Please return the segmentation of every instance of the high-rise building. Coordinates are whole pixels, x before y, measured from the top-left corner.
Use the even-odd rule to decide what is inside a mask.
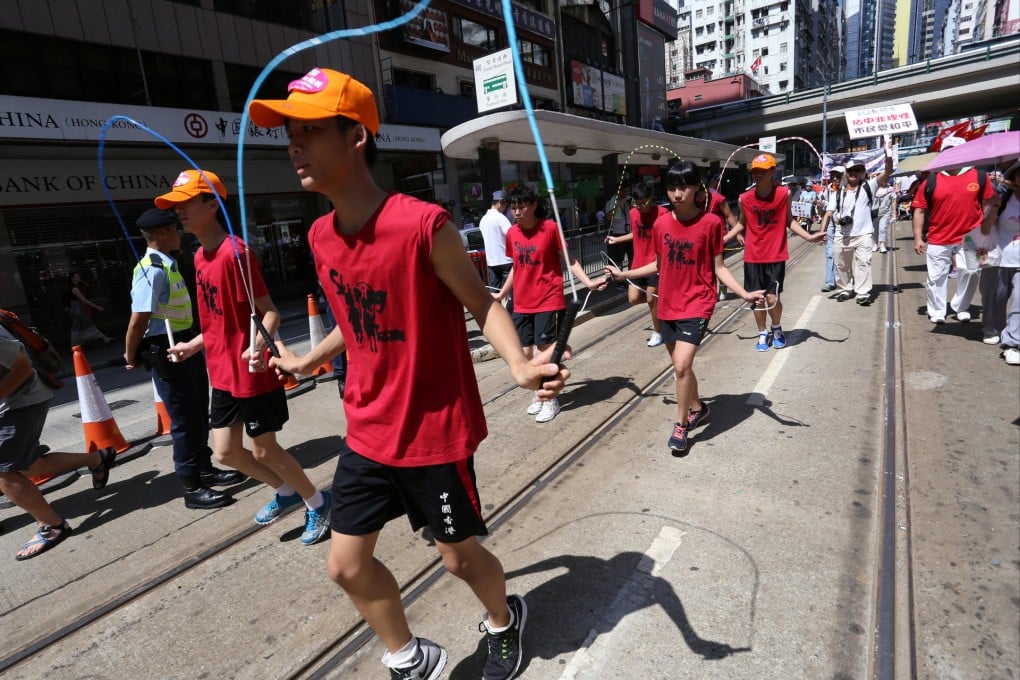
[[[763,91],[778,93],[814,87],[838,78],[840,57],[839,34],[840,16],[837,0],[717,0],[708,2],[680,3],[680,32],[689,31],[689,43],[684,42],[683,35],[668,46],[667,59],[672,66],[669,78],[672,87],[682,83],[682,71],[706,68],[717,78],[740,73],[750,73],[761,85]],[[690,57],[680,55],[685,50]]]
[[[894,0],[845,0],[843,7],[844,15],[844,45],[846,60],[846,78],[850,79],[867,76],[875,72],[893,67],[893,49],[895,38],[896,5]]]

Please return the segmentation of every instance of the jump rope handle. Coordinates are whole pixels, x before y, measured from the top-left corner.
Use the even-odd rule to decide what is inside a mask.
[[[559,364],[566,349],[570,333],[576,317],[582,305],[576,300],[571,300],[567,302],[566,312],[562,324],[557,335],[553,353],[549,363]]]
[[[274,358],[280,358],[280,353],[275,344],[275,340],[270,334],[260,318],[254,314],[251,317],[252,321],[258,332],[266,343],[268,349]],[[280,371],[285,375],[291,375],[288,371]]]

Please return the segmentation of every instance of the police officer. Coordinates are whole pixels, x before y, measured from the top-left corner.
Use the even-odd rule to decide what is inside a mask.
[[[212,451],[208,444],[209,430],[209,387],[204,356],[201,352],[183,361],[171,362],[167,350],[171,343],[167,333],[168,325],[176,342],[187,341],[195,336],[191,299],[184,279],[170,253],[180,248],[180,236],[176,217],[172,211],[149,209],[135,221],[147,243],[145,254],[133,271],[132,313],[126,334],[124,358],[129,371],[140,362],[152,371],[154,384],[170,415],[175,470],[184,487],[185,507],[203,509],[220,507],[233,502],[229,494],[209,487],[236,484],[247,479],[241,472],[220,470],[212,466]]]

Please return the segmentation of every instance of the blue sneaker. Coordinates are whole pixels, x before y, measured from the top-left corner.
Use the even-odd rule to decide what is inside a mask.
[[[760,333],[758,336],[758,341],[755,347],[756,350],[760,352],[767,352],[770,348],[773,339],[773,335],[770,331],[766,333]]]
[[[780,349],[786,347],[786,341],[785,336],[781,328],[777,327],[773,327],[772,334],[773,337],[772,342],[772,347],[776,349]]]
[[[306,508],[305,513],[305,529],[300,538],[301,543],[305,545],[312,545],[323,539],[329,533],[329,518],[331,507],[331,497],[328,491],[323,491],[322,494],[324,501],[323,505],[315,510]]]
[[[259,510],[255,516],[255,523],[262,525],[267,525],[272,523],[284,514],[286,510],[303,502],[299,494],[295,493],[290,495],[282,496],[275,494],[272,500]]]

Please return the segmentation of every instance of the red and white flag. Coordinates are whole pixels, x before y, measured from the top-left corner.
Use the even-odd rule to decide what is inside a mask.
[[[750,68],[753,73],[757,73],[761,66],[762,62],[762,57],[758,56],[751,64]]]
[[[970,121],[967,120],[960,123],[941,129],[933,141],[930,150],[934,152],[941,151],[947,138],[954,137],[958,137],[966,140],[966,134],[970,126]]]

